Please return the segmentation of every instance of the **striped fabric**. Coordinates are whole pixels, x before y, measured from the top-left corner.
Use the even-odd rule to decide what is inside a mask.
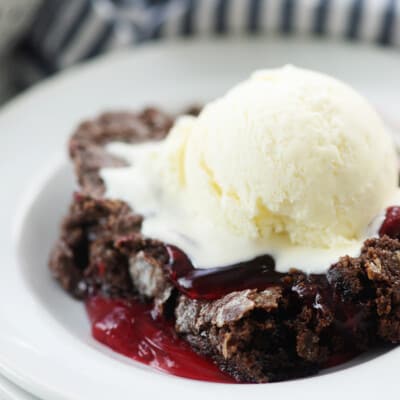
[[[37,15],[31,31],[21,46],[21,52],[31,60],[30,70],[40,74],[48,74],[103,52],[144,42],[149,40],[173,38],[178,36],[240,34],[272,34],[278,32],[284,34],[322,35],[345,38],[352,40],[358,39],[386,45],[400,45],[400,0],[163,0],[46,0]]]

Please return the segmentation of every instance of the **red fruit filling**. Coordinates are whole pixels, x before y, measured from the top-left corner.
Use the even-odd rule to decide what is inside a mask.
[[[387,207],[385,218],[380,228],[379,233],[380,236],[386,235],[392,238],[400,239],[400,206],[393,206],[388,208]]]
[[[87,301],[86,306],[92,325],[92,334],[95,339],[117,352],[137,361],[173,375],[188,378],[212,382],[235,383],[234,379],[220,371],[211,361],[195,353],[186,342],[179,338],[173,328],[173,323],[162,319],[153,319],[150,306],[137,301],[131,301],[93,297]]]

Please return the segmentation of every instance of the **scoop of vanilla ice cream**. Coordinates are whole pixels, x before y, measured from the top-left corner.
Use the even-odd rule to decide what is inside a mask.
[[[214,224],[219,224],[246,238],[263,240],[272,236],[287,237],[292,243],[316,247],[335,247],[360,238],[373,218],[378,214],[397,187],[397,167],[394,147],[381,119],[365,99],[345,84],[323,74],[290,66],[278,69],[264,70],[254,73],[251,78],[236,86],[223,97],[208,104],[198,117],[184,117],[178,120],[164,144],[163,155],[163,174],[165,186],[175,198],[179,192],[186,207],[191,209],[197,216]]]

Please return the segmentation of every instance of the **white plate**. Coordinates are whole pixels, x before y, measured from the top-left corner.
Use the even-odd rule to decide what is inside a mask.
[[[0,399],[3,400],[40,400],[35,397],[22,389],[18,387],[10,381],[2,376],[0,376]]]
[[[280,398],[335,399],[355,393],[365,399],[388,395],[398,387],[397,378],[400,361],[400,348],[353,367],[316,377],[283,383],[260,385],[226,385],[192,381],[157,373],[118,355],[101,346],[90,337],[89,326],[82,304],[72,300],[52,281],[47,270],[47,259],[50,248],[57,235],[59,223],[70,199],[73,188],[72,173],[64,157],[67,138],[76,124],[83,118],[94,115],[105,109],[140,108],[149,103],[156,103],[168,109],[178,109],[194,101],[204,101],[219,94],[256,68],[278,66],[288,62],[325,71],[349,82],[366,95],[395,122],[397,117],[400,93],[400,58],[396,53],[362,46],[321,41],[284,40],[280,39],[248,41],[231,39],[208,42],[156,45],[102,59],[72,70],[37,87],[8,105],[0,114],[0,171],[1,183],[0,232],[2,276],[0,283],[0,372],[28,391],[45,400],[67,399],[72,400],[143,398],[183,399],[226,398],[235,399],[276,396]]]

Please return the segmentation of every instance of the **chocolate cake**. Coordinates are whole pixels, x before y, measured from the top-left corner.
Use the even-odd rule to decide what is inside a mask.
[[[266,382],[279,381],[314,374],[332,362],[367,350],[384,342],[395,343],[400,342],[400,242],[394,234],[365,241],[360,257],[352,258],[345,256],[332,266],[326,275],[307,275],[294,269],[285,275],[274,272],[273,263],[264,257],[249,261],[256,268],[260,266],[270,274],[262,289],[256,286],[233,288],[206,296],[199,291],[186,290],[170,267],[177,262],[191,263],[166,244],[143,236],[141,232],[142,217],[121,200],[104,198],[104,186],[99,174],[99,168],[124,166],[124,162],[107,153],[104,146],[112,141],[137,142],[162,139],[168,132],[175,118],[156,109],[147,109],[140,113],[107,113],[94,120],[82,123],[70,140],[69,150],[80,186],[79,192],[74,195],[70,209],[62,224],[61,235],[50,257],[50,269],[63,288],[78,299],[86,299],[96,294],[112,298],[137,299],[152,304],[157,315],[174,321],[175,330],[195,351],[212,359],[219,367],[240,382]]]

